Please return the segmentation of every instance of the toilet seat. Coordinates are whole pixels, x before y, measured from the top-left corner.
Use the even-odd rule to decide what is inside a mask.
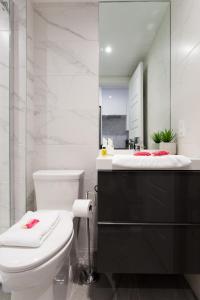
[[[60,215],[60,220],[55,228],[43,243],[40,247],[36,248],[12,247],[0,247],[0,270],[7,273],[14,273],[23,272],[28,270],[33,269],[41,265],[47,261],[52,257],[64,247],[71,237],[73,233],[73,217],[71,212],[62,210],[64,211],[59,211]]]

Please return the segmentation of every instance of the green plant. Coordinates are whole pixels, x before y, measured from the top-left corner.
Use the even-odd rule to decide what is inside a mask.
[[[175,137],[175,134],[172,129],[165,129],[165,130],[161,132],[161,141],[164,142],[168,143],[174,141]]]
[[[154,132],[151,137],[154,142],[156,143],[160,143],[161,141],[161,133],[159,130],[158,132]]]

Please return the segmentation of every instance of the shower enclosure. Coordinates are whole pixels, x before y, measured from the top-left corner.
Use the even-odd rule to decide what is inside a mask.
[[[11,47],[12,40],[10,11],[11,5],[9,0],[6,1],[0,0],[0,233],[6,230],[10,225],[11,212],[10,189],[10,100],[12,93],[12,56],[10,51]]]

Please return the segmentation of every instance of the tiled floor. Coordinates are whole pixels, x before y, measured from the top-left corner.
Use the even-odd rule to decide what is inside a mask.
[[[67,300],[197,300],[184,278],[182,276],[178,276],[142,275],[118,275],[108,276],[101,274],[97,282],[89,287],[78,283],[73,283],[72,286],[71,297],[67,299]],[[59,290],[57,287],[55,300],[66,300],[66,299],[63,299],[63,289],[61,286]],[[0,300],[10,300],[10,296],[0,293]]]
[[[97,283],[89,287],[82,285],[77,284],[73,286],[72,294],[70,300],[86,300],[90,299],[95,300],[160,300],[197,300],[187,283],[183,277],[179,276],[171,276],[149,275],[113,275],[112,277],[104,275],[101,275]]]

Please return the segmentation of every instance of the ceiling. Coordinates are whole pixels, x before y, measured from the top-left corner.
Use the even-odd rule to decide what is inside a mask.
[[[110,3],[100,3],[100,26],[99,30],[100,38],[100,77],[113,76],[120,76],[122,77],[131,75],[137,64],[145,58],[158,30],[164,16],[169,8],[169,2],[121,2],[117,3],[114,2]],[[104,49],[108,46],[112,47],[112,53],[105,53]]]

